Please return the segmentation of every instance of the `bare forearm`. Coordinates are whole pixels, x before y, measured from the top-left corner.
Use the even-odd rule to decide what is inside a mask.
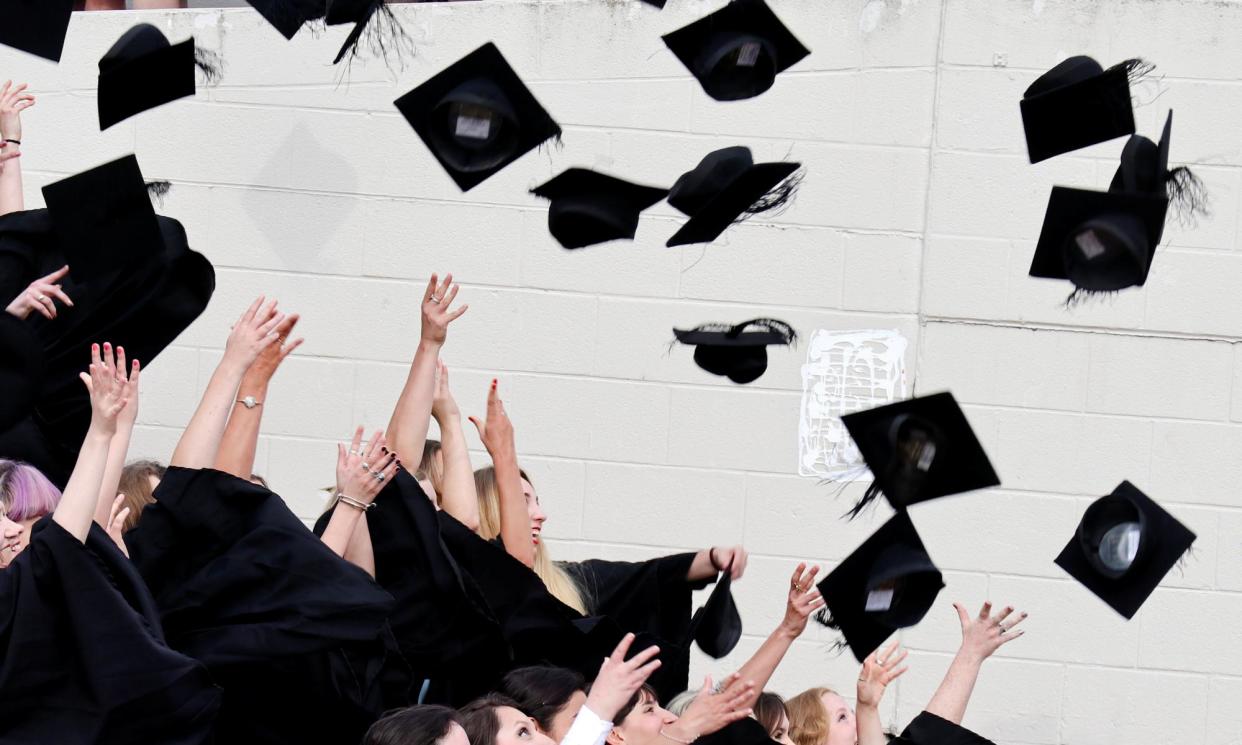
[[[11,158],[0,167],[0,215],[24,210],[24,201],[23,186],[20,162],[21,158]]]
[[[245,407],[234,400],[230,406],[231,410],[215,462],[215,468],[243,479],[248,479],[254,470],[254,464],[263,410],[266,406],[268,386],[266,381],[250,380],[244,377],[237,392],[237,399],[251,396],[261,404],[252,409]]]
[[[55,521],[79,540],[85,542],[96,508],[96,503],[106,466],[112,435],[91,427],[84,440],[74,468],[53,515]]]
[[[534,564],[534,545],[532,541],[530,521],[522,488],[520,472],[515,456],[509,455],[493,456],[493,461],[500,505],[501,537],[509,554],[531,568]]]
[[[926,711],[956,724],[961,723],[979,673],[982,661],[959,651],[950,666],[942,682],[927,706]]]
[[[200,403],[178,443],[170,461],[170,465],[188,468],[209,468],[214,465],[226,424],[244,369],[225,360],[215,370]]]
[[[403,461],[415,464],[421,460],[428,429],[435,390],[435,373],[440,345],[428,342],[420,342],[414,357],[407,380],[392,414],[386,436],[389,443]]]
[[[364,514],[355,524],[354,530],[344,555],[346,560],[362,569],[374,578],[376,572],[374,554],[371,542],[366,516]]]
[[[859,705],[856,710],[856,724],[858,741],[857,745],[887,745],[888,739],[884,732],[880,716],[877,707],[869,705]]]
[[[332,515],[321,537],[321,541],[339,556],[345,558],[358,524],[364,522],[361,511],[344,505],[337,505],[333,510]]]
[[[702,550],[697,553],[687,573],[687,581],[694,582],[707,580],[715,577],[718,572],[713,563],[711,555],[712,549],[708,548]]]
[[[738,670],[741,680],[754,682],[753,694],[743,706],[750,707],[755,703],[798,635],[783,624],[773,631],[754,654]]]
[[[111,437],[100,487],[97,497],[93,520],[106,528],[110,512],[111,506],[116,497],[125,463],[132,434],[133,423],[118,424],[117,432]]]
[[[442,487],[440,496],[441,508],[447,513],[472,530],[477,531],[479,524],[479,512],[476,488],[464,430],[459,416],[447,416],[440,422],[442,455],[444,467]]]

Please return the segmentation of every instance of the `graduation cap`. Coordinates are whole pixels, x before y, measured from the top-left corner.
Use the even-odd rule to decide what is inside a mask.
[[[733,146],[714,151],[705,156],[694,169],[681,175],[668,194],[668,203],[691,218],[666,242],[668,247],[713,241],[730,226],[751,216],[783,207],[792,199],[800,182],[800,163],[778,162],[755,164],[750,150],[742,146]]]
[[[7,430],[26,416],[36,401],[44,372],[44,359],[42,345],[32,326],[6,312],[0,312],[0,389],[6,393],[0,399],[0,432]]]
[[[781,22],[763,0],[733,0],[727,6],[663,37],[665,43],[701,84],[707,94],[717,101],[732,101],[752,98],[765,92],[773,85],[776,75],[792,66],[810,53]]]
[[[159,28],[147,23],[141,23],[127,30],[99,61],[98,102],[99,123],[101,131],[133,115],[175,100],[195,94],[195,44],[192,38],[172,46]]]
[[[292,39],[306,22],[324,18],[326,11],[325,0],[246,0],[254,8],[287,39]]]
[[[1131,75],[1141,76],[1150,67],[1138,59],[1131,59],[1104,70],[1098,62],[1088,56],[1074,56],[1065,60],[1042,75],[1028,87],[1020,104],[1030,161],[1036,163],[1054,156],[1136,132],[1130,93]]]
[[[841,632],[846,642],[860,663],[898,629],[913,626],[922,620],[944,585],[941,573],[932,562],[907,512],[897,513],[816,586],[827,604],[816,616],[817,622]]]
[[[347,37],[332,64],[340,63],[346,56],[356,56],[359,43],[364,33],[368,34],[373,47],[380,49],[385,55],[391,50],[399,52],[408,38],[396,17],[388,6],[386,0],[327,0],[325,20],[327,25],[354,24],[354,28]]]
[[[0,26],[0,43],[56,62],[60,60],[74,5],[73,0],[10,0],[4,4],[5,21]]]
[[[640,212],[660,201],[668,193],[667,189],[639,185],[587,169],[571,168],[531,191],[534,195],[551,200],[548,216],[549,231],[564,248],[574,249],[618,239],[634,239]]]
[[[1181,187],[1192,184],[1198,189],[1198,181],[1187,169],[1178,169],[1184,178],[1173,176],[1167,167],[1172,115],[1170,111],[1159,145],[1142,136],[1132,137],[1124,148],[1120,165],[1107,193],[1059,186],[1053,188],[1029,272],[1029,276],[1070,280],[1079,292],[1108,292],[1145,284],[1156,249],[1162,237],[1171,190],[1183,195],[1191,193]]]
[[[957,724],[924,710],[910,723],[900,736],[889,739],[890,745],[995,745],[993,742]]]
[[[1196,535],[1128,481],[1124,481],[1111,493],[1093,502],[1086,510],[1073,537],[1055,560],[1056,564],[1127,619],[1131,619],[1163,578],[1195,541]]]
[[[718,659],[726,656],[735,648],[742,635],[742,622],[731,592],[731,566],[723,570],[704,606],[696,611],[692,617],[687,632],[685,646],[689,646],[691,640],[697,643],[700,649],[711,657]]]
[[[894,509],[901,511],[915,503],[972,490],[999,485],[999,479],[961,409],[951,393],[945,392],[906,400],[843,416],[842,420],[871,471],[875,480],[849,514],[853,518],[882,492]]]
[[[696,745],[774,745],[778,742],[773,740],[765,727],[756,719],[752,717],[746,717],[729,724],[719,730],[703,735],[695,740]]]
[[[164,242],[136,157],[129,155],[119,159],[45,186],[42,191],[52,222],[53,231],[62,245],[68,262],[79,276],[100,275],[115,271],[131,262],[153,259],[164,251]]]
[[[735,383],[744,384],[754,381],[766,371],[767,363],[766,346],[772,344],[788,345],[796,340],[797,334],[791,326],[783,321],[759,318],[746,321],[732,326],[714,323],[704,324],[690,330],[672,329],[677,342],[695,346],[694,361],[703,369],[713,374],[726,376]],[[747,331],[751,327],[758,329]]]
[[[488,42],[395,101],[396,106],[460,188],[467,191],[542,143],[561,134],[561,130],[526,87],[495,45]]]

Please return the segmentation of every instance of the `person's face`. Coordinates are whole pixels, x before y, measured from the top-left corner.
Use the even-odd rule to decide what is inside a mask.
[[[556,745],[555,741],[547,735],[539,731],[533,719],[527,716],[520,711],[510,707],[500,707],[495,710],[499,721],[499,728],[496,739],[496,745]]]
[[[541,507],[538,496],[529,481],[522,479],[523,494],[526,500],[528,515],[530,520],[532,541],[535,546],[539,546],[541,542],[541,533],[543,525],[547,518]]]
[[[614,727],[614,733],[620,732],[620,745],[656,745],[661,742],[660,731],[665,727],[677,721],[677,716],[659,706],[658,702],[644,691],[640,701],[618,726]]]
[[[829,726],[825,745],[857,745],[857,731],[854,711],[843,698],[835,693],[826,693],[820,698],[828,717]]]
[[[0,505],[0,568],[5,567],[25,548],[28,542],[29,529],[22,524],[15,522],[9,518],[2,505]]]
[[[794,745],[791,737],[789,733],[790,723],[788,716],[783,712],[775,727],[769,734],[772,739],[785,745]]]
[[[468,736],[462,726],[455,722],[450,722],[449,731],[435,743],[438,745],[469,745]]]
[[[550,723],[551,731],[546,733],[555,741],[559,743],[563,740],[579,711],[586,702],[586,693],[582,691],[575,691],[565,705],[555,715]]]

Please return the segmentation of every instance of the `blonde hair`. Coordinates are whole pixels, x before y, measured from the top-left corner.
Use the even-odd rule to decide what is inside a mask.
[[[543,582],[549,593],[566,605],[585,615],[588,611],[583,597],[572,576],[552,560],[544,543],[540,542],[536,547],[533,570]],[[489,541],[500,535],[501,527],[498,489],[493,466],[488,466],[475,471],[474,475],[479,507],[479,535]],[[520,471],[520,476],[529,483],[533,483],[524,471]]]
[[[820,745],[827,737],[830,725],[829,717],[821,698],[827,694],[836,694],[834,690],[822,686],[806,690],[785,702],[790,724],[789,735],[796,745]]]
[[[154,504],[153,489],[149,479],[163,480],[167,467],[157,461],[141,460],[130,463],[123,468],[117,491],[124,495],[124,506],[131,509],[122,527],[122,532],[127,532],[136,526],[146,505]]]
[[[439,506],[442,490],[444,474],[443,463],[443,456],[437,459],[436,454],[442,452],[442,446],[440,441],[428,438],[425,443],[418,469],[415,474],[416,478],[429,480],[435,492],[435,502]]]

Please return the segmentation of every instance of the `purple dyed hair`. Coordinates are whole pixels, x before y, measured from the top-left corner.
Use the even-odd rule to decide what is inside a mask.
[[[35,519],[52,512],[60,501],[61,491],[46,478],[38,469],[24,462],[0,459],[0,499],[3,503],[10,519],[17,522],[29,519]]]

